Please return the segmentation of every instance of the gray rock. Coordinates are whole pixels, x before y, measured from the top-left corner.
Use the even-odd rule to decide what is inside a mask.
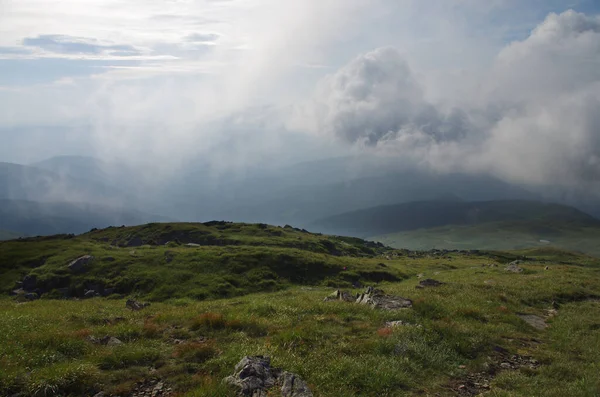
[[[517,266],[523,262],[519,260],[517,260],[512,262],[504,269],[507,271],[515,273],[519,273],[523,272],[523,269],[521,267]]]
[[[105,288],[102,295],[104,296],[108,296],[113,294],[114,292],[114,288]]]
[[[200,244],[193,243],[189,243],[185,245],[188,247],[192,247],[193,248],[200,247]]]
[[[280,381],[282,384],[281,393],[282,397],[314,397],[308,386],[301,378],[296,375],[292,373],[287,372],[283,372],[280,377]]]
[[[134,311],[138,311],[143,309],[146,307],[150,306],[150,303],[143,303],[136,301],[132,299],[128,299],[126,302],[126,307]]]
[[[89,299],[97,296],[97,294],[95,290],[87,290],[84,295],[84,298]]]
[[[68,266],[69,270],[77,274],[86,272],[89,264],[94,260],[94,257],[90,255],[86,255],[72,261]]]
[[[262,356],[246,356],[237,364],[234,370],[234,374],[225,378],[224,382],[234,387],[237,391],[237,396],[252,397],[260,397],[275,396],[271,390],[277,386],[281,386],[281,397],[313,397],[312,393],[305,382],[296,374],[285,372],[270,366],[270,358]]]
[[[355,301],[355,299],[351,294],[346,291],[336,290],[331,295],[327,296],[324,300],[325,302],[330,301],[340,301],[351,302]]]
[[[548,326],[543,318],[536,315],[528,314],[518,314],[518,316],[530,325],[535,328],[539,330],[543,330]]]
[[[108,346],[114,346],[121,345],[123,342],[119,340],[120,339],[113,337],[109,337],[105,344]]]
[[[21,289],[16,289],[11,292],[10,295],[17,296],[23,295],[27,292],[24,289],[20,288]]]
[[[359,295],[356,300],[356,303],[368,305],[376,309],[391,310],[395,310],[412,307],[412,300],[398,296],[391,295],[387,295],[381,290],[368,287],[365,293]]]

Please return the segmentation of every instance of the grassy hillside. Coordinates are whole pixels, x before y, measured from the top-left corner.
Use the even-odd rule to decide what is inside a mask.
[[[600,227],[600,221],[574,208],[562,205],[530,201],[509,200],[501,201],[467,202],[459,201],[423,201],[384,206],[346,213],[323,219],[312,224],[310,229],[330,233],[364,237],[381,235],[410,230],[437,227],[447,225],[474,225],[494,222],[521,221],[542,222],[546,224],[556,224],[562,227]]]
[[[483,224],[469,225],[450,225],[434,228],[413,230],[373,237],[372,239],[393,247],[417,250],[442,249],[460,249],[511,250],[535,247],[542,247],[551,246],[584,253],[600,257],[600,227],[571,224],[563,224],[553,221],[534,221],[491,222]]]
[[[77,237],[61,236],[0,243],[1,278],[4,289],[25,275],[37,275],[39,281],[63,277],[75,291],[87,278],[123,289],[108,298],[52,300],[50,291],[34,302],[20,303],[9,297],[0,298],[0,395],[55,396],[83,396],[103,391],[108,396],[127,396],[159,382],[164,386],[157,396],[233,396],[233,391],[220,382],[244,355],[270,355],[274,366],[300,374],[317,397],[358,396],[472,396],[486,392],[494,396],[596,396],[600,387],[600,353],[597,348],[600,343],[600,260],[553,249],[512,252],[419,252],[389,249],[359,240],[315,235],[290,228],[214,222],[207,224],[171,224],[101,230]],[[413,308],[385,312],[349,302],[322,302],[334,290],[327,285],[345,285],[351,293],[361,292],[349,283],[358,280],[413,300]],[[65,268],[68,261],[84,253],[96,256],[87,273],[72,275]],[[125,308],[125,292],[161,301],[135,313]],[[435,278],[445,284],[435,288],[415,289],[422,278]],[[505,272],[506,263],[521,257],[523,273]],[[538,329],[526,323],[524,315],[538,315],[543,327]],[[107,345],[96,342],[103,337],[119,338],[120,344]],[[408,325],[389,327],[386,322],[400,320]]]
[[[117,294],[132,294],[156,301],[187,297],[199,299],[235,296],[253,292],[278,290],[292,283],[313,284],[349,285],[354,281],[400,280],[403,275],[378,267],[377,254],[386,250],[383,246],[353,238],[320,236],[289,227],[274,227],[263,224],[250,225],[221,222],[212,222],[204,224],[152,224],[136,227],[116,227],[95,231],[75,237],[71,235],[25,239],[0,243],[0,291],[8,292],[16,287],[16,283],[28,276],[35,279],[35,286],[29,290],[39,289],[43,296],[83,296],[86,289]],[[83,272],[73,272],[67,267],[70,262],[86,254],[95,258]]]

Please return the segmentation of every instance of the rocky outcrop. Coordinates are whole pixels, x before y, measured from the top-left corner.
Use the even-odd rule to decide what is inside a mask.
[[[78,274],[85,273],[88,269],[89,265],[94,259],[94,257],[90,255],[86,255],[73,260],[70,264],[69,262],[68,269],[72,272]]]
[[[398,296],[385,294],[383,290],[376,289],[372,287],[368,287],[364,293],[359,295],[356,300],[356,303],[368,305],[376,309],[391,310],[395,310],[412,307],[412,300]]]
[[[324,302],[333,301],[338,301],[352,302],[356,300],[356,298],[346,291],[337,290],[328,296],[324,299]]]
[[[523,269],[521,267],[517,266],[523,262],[519,260],[517,260],[512,262],[504,269],[507,271],[515,273],[519,273],[523,272]]]
[[[298,375],[275,368],[271,368],[271,364],[270,357],[258,356],[245,356],[235,367],[234,374],[225,378],[224,382],[234,387],[237,391],[237,396],[250,397],[265,397],[269,396],[294,397],[314,397],[308,386]],[[275,393],[278,388],[281,393]]]
[[[126,302],[126,307],[134,311],[138,311],[143,309],[146,307],[150,306],[150,304],[148,303],[144,303],[136,301],[132,299],[128,299]]]

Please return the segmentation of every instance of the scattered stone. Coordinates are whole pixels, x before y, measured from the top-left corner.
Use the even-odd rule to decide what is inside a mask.
[[[419,285],[422,287],[437,287],[442,285],[445,284],[441,282],[433,279],[426,279],[421,281],[420,280]]]
[[[146,307],[150,306],[150,303],[143,303],[136,301],[132,299],[128,299],[126,303],[126,307],[134,311],[138,311],[143,309]]]
[[[535,328],[539,330],[543,330],[548,326],[543,318],[536,315],[528,314],[518,314],[518,316],[530,325]]]
[[[324,302],[333,301],[340,301],[351,302],[355,301],[355,299],[350,293],[346,291],[336,290],[331,295],[327,296],[324,300]]]
[[[72,261],[68,266],[69,270],[73,272],[78,274],[81,273],[85,273],[87,270],[88,265],[94,260],[94,257],[90,255],[86,255]]]
[[[512,262],[504,269],[507,271],[515,273],[519,273],[523,272],[523,269],[521,267],[517,266],[523,262],[519,260],[517,260]]]
[[[356,303],[361,304],[365,304],[377,309],[394,310],[412,307],[412,300],[398,296],[391,295],[387,295],[381,290],[368,287],[364,293],[359,295],[356,300]]]
[[[281,387],[281,397],[312,397],[313,395],[307,385],[298,375],[280,370],[281,369],[271,368],[270,362],[270,357],[258,356],[245,356],[235,367],[234,374],[225,378],[224,382],[236,388],[238,396],[251,397],[259,397],[274,396],[273,392],[275,388]]]
[[[157,379],[153,379],[139,382],[130,397],[164,397],[173,396],[171,388],[167,387],[163,381]]]
[[[393,328],[405,326],[412,326],[412,324],[405,322],[401,320],[397,320],[395,321],[390,321],[385,323],[385,327],[388,328]],[[417,325],[414,327],[420,328],[423,326],[421,325]]]

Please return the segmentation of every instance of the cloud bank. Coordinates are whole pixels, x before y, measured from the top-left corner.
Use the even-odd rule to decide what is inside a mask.
[[[596,189],[600,180],[600,57],[600,18],[570,11],[559,14],[551,14],[523,40],[511,43],[501,50],[488,70],[476,77],[449,75],[458,86],[462,83],[465,96],[453,99],[449,94],[442,100],[435,100],[427,93],[427,78],[411,69],[409,56],[392,47],[379,48],[358,57],[342,68],[322,80],[312,100],[296,109],[291,125],[387,155],[397,156],[440,171],[482,172],[523,183],[572,185],[588,184]]]

